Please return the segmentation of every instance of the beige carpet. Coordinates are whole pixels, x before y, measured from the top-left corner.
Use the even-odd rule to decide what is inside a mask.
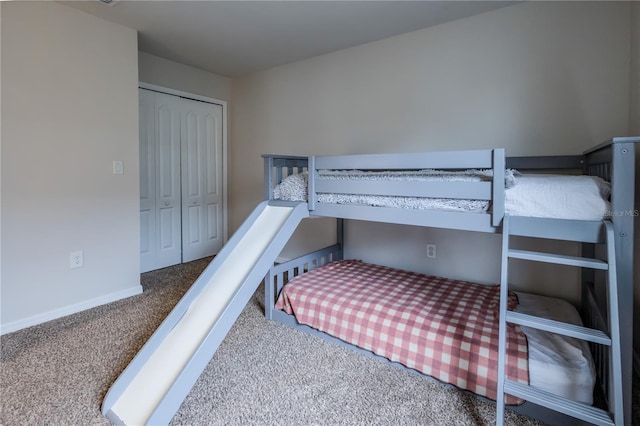
[[[172,421],[176,425],[488,425],[494,424],[495,409],[493,405],[417,375],[409,373],[265,319],[263,315],[262,294],[259,288]],[[0,425],[97,425],[110,423],[100,414],[100,405],[108,388],[210,260],[204,260],[143,274],[144,294],[4,336],[1,341],[0,400]],[[509,412],[506,421],[511,425],[534,425],[539,423]]]

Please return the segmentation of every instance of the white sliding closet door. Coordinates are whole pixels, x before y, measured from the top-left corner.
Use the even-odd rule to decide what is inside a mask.
[[[139,89],[140,118],[140,209],[141,231],[141,273],[216,254],[223,246],[222,165],[222,106],[182,98],[145,89]]]
[[[196,101],[184,101],[184,117],[182,131],[182,234],[182,251],[183,263],[217,253],[221,249],[223,242],[222,217],[222,171],[221,165],[222,141],[222,106]]]
[[[141,268],[142,272],[174,265],[180,263],[182,258],[181,223],[181,177],[180,173],[181,113],[182,106],[179,98],[140,89],[141,108],[140,127],[141,218]],[[154,208],[142,212],[147,205]],[[151,119],[152,124],[142,122]],[[149,104],[153,98],[153,108]],[[151,109],[154,117],[149,117]],[[148,217],[143,222],[143,215]],[[144,95],[146,102],[142,101]]]
[[[139,90],[139,151],[140,173],[140,241],[141,271],[144,272],[155,269],[157,254],[156,206],[155,135],[155,106],[154,93],[146,90]]]

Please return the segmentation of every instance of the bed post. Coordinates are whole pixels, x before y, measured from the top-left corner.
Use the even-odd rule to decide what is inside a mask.
[[[505,150],[501,148],[499,149],[494,149],[492,154],[493,156],[493,174],[492,197],[493,201],[492,208],[492,226],[496,227],[500,225],[504,215],[505,185]]]
[[[634,141],[619,143],[613,138],[612,157],[613,167],[611,179],[612,183],[612,220],[616,237],[617,268],[618,282],[621,287],[618,292],[620,312],[626,312],[621,317],[621,345],[624,406],[624,419],[631,419],[631,404],[633,365],[633,325],[634,239],[634,220],[637,213],[634,209],[634,198],[627,195],[635,193],[635,145],[640,139],[639,137]]]
[[[336,241],[339,247],[339,254],[340,260],[342,260],[344,256],[344,219],[340,218],[336,218],[336,225],[337,231],[336,233],[337,241]]]
[[[633,351],[634,257],[634,223],[635,217],[638,213],[634,206],[635,182],[635,154],[636,144],[640,143],[640,137],[615,137],[585,152],[585,167],[588,174],[598,176],[610,181],[612,185],[610,219],[613,224],[615,240],[616,259],[618,290],[618,303],[620,315],[620,341],[624,416],[625,424],[630,424],[633,366]],[[586,292],[588,275],[583,281],[583,298]],[[607,389],[608,383],[601,383]],[[586,250],[594,250],[587,246]]]
[[[272,270],[271,267],[265,276],[264,281],[264,289],[265,303],[264,307],[265,311],[265,317],[271,321],[273,318],[274,302],[275,298],[273,278]]]
[[[263,155],[264,161],[264,173],[263,177],[264,187],[264,194],[265,200],[273,200],[273,187],[274,189],[272,172],[274,167],[273,156],[269,155]]]
[[[308,159],[308,197],[308,209],[311,211],[315,210],[316,206],[316,190],[315,190],[317,174],[315,156],[310,156]]]

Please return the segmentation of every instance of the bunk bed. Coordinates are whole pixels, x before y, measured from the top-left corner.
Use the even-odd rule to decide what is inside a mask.
[[[310,216],[337,218],[337,243],[272,267],[265,279],[265,314],[269,318],[412,371],[426,371],[396,357],[375,354],[369,346],[319,330],[322,326],[305,324],[296,317],[285,288],[294,289],[297,282],[309,281],[317,290],[327,283],[327,273],[354,264],[354,260],[343,260],[343,219],[350,219],[502,234],[501,284],[497,287],[496,327],[498,352],[496,392],[477,392],[483,386],[467,387],[473,392],[498,401],[497,423],[502,424],[504,406],[550,423],[569,424],[574,421],[601,424],[630,424],[631,404],[633,293],[633,244],[635,146],[640,137],[621,137],[612,139],[579,155],[554,157],[505,157],[505,149],[399,154],[307,157],[274,155],[264,155],[265,198],[273,204],[307,203]],[[513,380],[508,370],[512,337],[528,329],[532,332],[549,332],[578,341],[589,372],[592,362],[601,395],[600,408],[591,407],[591,387],[587,397],[575,397],[575,390],[569,390],[563,398],[528,385],[526,374]],[[509,258],[564,264],[581,268],[582,291],[578,318],[537,318],[536,307],[524,306],[532,300],[530,295],[513,293],[508,288]],[[573,208],[542,212],[545,207],[535,203],[541,197],[533,197],[534,209],[519,209],[524,202],[512,196],[526,186],[513,181],[527,181],[528,177],[519,176],[517,171],[581,170],[594,197],[588,204],[596,209],[585,215],[584,197],[573,197]],[[521,236],[582,242],[582,257],[572,257],[510,249],[510,236]],[[432,281],[435,287],[442,284],[441,278],[413,275],[411,279]],[[562,183],[554,182],[551,186],[573,185],[572,176]],[[605,261],[593,258],[605,249]],[[460,382],[453,381],[453,385],[464,389]],[[442,380],[436,373],[426,373]],[[399,271],[386,271],[385,276]]]

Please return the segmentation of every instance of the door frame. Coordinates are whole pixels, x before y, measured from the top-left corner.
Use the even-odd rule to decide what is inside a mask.
[[[227,124],[228,110],[226,101],[221,100],[165,87],[143,82],[138,82],[138,88],[154,91],[161,93],[218,105],[222,107],[222,193],[222,200],[223,206],[222,211],[223,245],[227,243],[228,239],[228,166]]]

